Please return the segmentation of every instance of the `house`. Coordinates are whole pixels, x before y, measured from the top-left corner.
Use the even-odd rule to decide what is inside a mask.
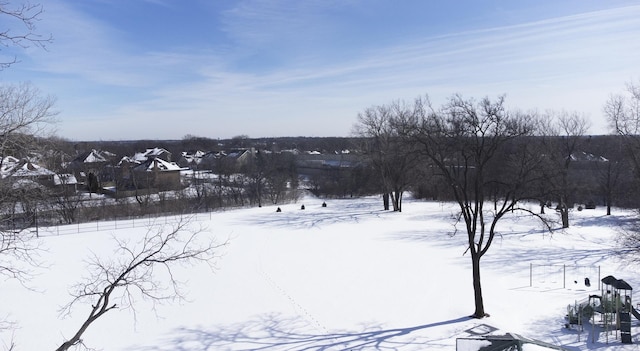
[[[130,173],[132,185],[138,189],[157,189],[161,191],[166,190],[173,190],[181,188],[181,171],[189,169],[178,166],[176,163],[166,161],[160,158],[151,157],[146,160],[132,167]]]
[[[4,159],[0,172],[1,178],[10,178],[13,182],[13,187],[17,189],[28,190],[39,189],[43,191],[46,189],[52,189],[57,192],[64,191],[69,194],[74,194],[77,190],[77,186],[78,182],[73,174],[58,174],[43,167],[29,160],[23,160],[21,161],[14,157],[9,156]]]
[[[200,169],[205,169],[215,171],[219,171],[221,167],[220,168],[221,160],[227,156],[226,152],[222,151],[211,151],[205,153],[202,157],[200,163]]]
[[[54,184],[53,180],[55,173],[28,160],[24,160],[13,164],[13,167],[4,170],[8,173],[3,174],[3,177],[15,177],[15,179],[28,179],[36,182],[43,185],[50,186]]]
[[[255,154],[255,149],[242,149],[234,151],[228,153],[225,158],[229,161],[233,161],[236,167],[241,167],[247,165]]]
[[[186,151],[181,153],[181,156],[177,163],[180,167],[187,167],[191,169],[196,170],[200,169],[200,165],[206,153],[200,150],[193,150],[191,151]]]
[[[181,186],[180,175],[180,171],[187,169],[179,166],[175,163],[170,161],[173,155],[164,148],[147,148],[144,152],[138,152],[131,156],[123,156],[112,170],[115,175],[115,190],[120,193],[119,197],[127,191],[138,189],[171,190],[177,189]]]
[[[63,193],[70,194],[75,194],[77,191],[78,182],[76,177],[72,174],[65,173],[67,174],[55,174],[53,178],[54,186],[58,189]]]
[[[101,188],[106,184],[114,181],[115,176],[111,166],[116,155],[107,151],[91,149],[93,150],[80,153],[70,162],[68,166],[77,180],[85,185],[89,190],[96,191]]]

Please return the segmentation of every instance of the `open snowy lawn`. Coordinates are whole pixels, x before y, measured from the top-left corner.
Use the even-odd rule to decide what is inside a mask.
[[[535,218],[515,214],[501,222],[500,235],[482,261],[482,278],[485,306],[491,317],[480,320],[467,318],[474,311],[470,258],[465,253],[466,235],[462,224],[455,225],[456,207],[448,203],[405,201],[402,213],[383,211],[380,198],[330,200],[323,209],[321,199],[307,198],[295,204],[281,206],[283,212],[275,213],[275,206],[219,212],[199,221],[218,242],[230,241],[221,251],[214,271],[207,265],[176,268],[177,277],[184,282],[187,302],[157,305],[141,299],[136,302],[136,310],[120,309],[110,312],[89,328],[83,339],[87,347],[104,350],[382,350],[455,350],[456,340],[495,328],[577,350],[636,350],[637,345],[623,345],[612,335],[596,333],[596,343],[591,343],[591,330],[564,329],[566,305],[598,293],[598,273],[624,279],[633,287],[640,286],[638,270],[614,259],[611,252],[618,222],[630,219],[631,213],[616,210],[612,216],[605,216],[602,208],[571,213],[572,227],[549,234]],[[39,258],[43,265],[26,287],[12,280],[2,281],[0,316],[16,324],[0,334],[5,347],[13,340],[17,350],[53,350],[80,325],[90,306],[77,305],[70,316],[60,316],[59,309],[70,301],[69,287],[85,274],[86,260],[91,253],[108,258],[114,250],[113,236],[135,240],[147,232],[144,227],[61,235],[53,228],[41,238],[45,250]],[[640,344],[638,321],[634,320],[633,341]],[[562,283],[561,265],[566,265],[566,283]],[[585,276],[593,282],[590,287],[583,285]],[[530,281],[530,265],[537,267]]]

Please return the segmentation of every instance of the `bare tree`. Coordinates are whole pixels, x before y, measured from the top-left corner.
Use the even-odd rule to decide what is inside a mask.
[[[597,172],[597,177],[598,184],[604,196],[606,208],[607,209],[606,214],[611,216],[611,210],[614,199],[620,190],[621,178],[628,166],[629,165],[620,161],[608,160],[601,165],[598,165]]]
[[[51,191],[50,198],[50,202],[53,209],[62,219],[67,225],[77,221],[78,214],[84,206],[82,196],[78,194],[75,188],[75,183],[72,183],[72,179],[75,180],[70,174],[57,174],[60,184],[56,185],[58,189]]]
[[[235,205],[244,205],[244,201],[243,194],[245,186],[243,177],[239,175],[237,166],[235,162],[227,157],[222,155],[214,159],[214,172],[216,175],[216,179],[213,190],[218,201],[218,206],[222,207],[227,203]]]
[[[87,278],[75,285],[71,291],[72,299],[60,312],[68,316],[77,305],[89,304],[90,308],[87,317],[74,334],[63,342],[56,351],[62,351],[83,343],[82,336],[94,322],[110,311],[119,308],[129,308],[135,313],[137,299],[147,299],[154,304],[185,299],[184,288],[173,272],[175,265],[194,265],[198,263],[207,263],[212,267],[219,254],[218,250],[227,243],[217,243],[207,235],[202,228],[193,230],[191,221],[180,219],[175,225],[150,227],[146,235],[137,244],[121,239],[116,239],[117,247],[115,254],[108,258],[93,256],[88,263],[89,272]]]
[[[139,204],[139,208],[142,214],[147,214],[151,205],[153,197],[153,183],[151,171],[140,171],[136,170],[134,166],[129,169],[129,173],[131,178],[134,191],[135,198],[137,203]]]
[[[412,112],[411,107],[399,100],[388,105],[381,105],[368,108],[363,112],[358,114],[358,123],[354,126],[353,133],[361,139],[363,144],[361,148],[366,152],[369,160],[379,176],[381,181],[385,210],[389,209],[387,197],[391,197],[391,202],[394,211],[401,211],[403,194],[415,178],[416,162],[415,154],[411,148],[412,144],[408,142],[402,132],[403,123]]]
[[[15,85],[0,85],[0,162],[2,162],[6,156],[26,150],[29,150],[34,141],[33,136],[43,135],[47,133],[49,128],[54,123],[57,112],[53,110],[55,99],[49,96],[43,96],[38,89],[27,83]]]
[[[640,82],[631,81],[626,84],[626,89],[624,93],[614,94],[610,96],[603,109],[611,130],[615,134],[621,136],[624,140],[623,144],[628,154],[628,158],[632,164],[635,175],[636,182],[640,181]],[[637,235],[640,230],[640,223],[637,219],[625,228],[621,228],[618,239],[619,253],[623,258],[633,263],[638,263],[640,260],[640,236]]]
[[[617,134],[624,135],[636,135],[640,134],[640,83],[636,83],[632,81],[626,84],[626,89],[625,93],[617,94],[612,94],[606,103],[603,109],[609,123],[611,130]]]
[[[27,229],[33,218],[33,214],[42,198],[39,185],[33,182],[19,182],[13,177],[0,178],[0,211],[3,215],[0,225],[0,273],[9,277],[25,282],[29,274],[29,266],[38,266],[37,258],[38,244],[31,241],[35,233]],[[55,114],[52,110],[54,100],[49,97],[41,97],[38,90],[27,84],[0,86],[0,168],[8,155],[24,153],[29,150],[34,140],[34,135],[42,134],[53,121]],[[27,267],[17,265],[26,263]]]
[[[290,199],[294,199],[298,196],[296,191],[298,183],[297,174],[297,170],[293,154],[279,152],[275,153],[260,154],[260,156],[265,158],[265,169],[266,167],[264,186],[264,193],[271,203],[276,204],[284,200]]]
[[[206,173],[199,171],[194,168],[192,171],[191,176],[188,180],[185,190],[190,189],[195,197],[195,201],[194,206],[196,210],[203,208],[208,211],[210,207],[213,193],[214,193],[213,189],[214,187]],[[184,194],[184,191],[179,192]]]
[[[0,275],[10,279],[16,279],[22,284],[27,284],[33,273],[33,269],[42,266],[38,256],[42,251],[41,243],[35,239],[37,235],[35,231],[30,230],[19,227],[13,230],[9,227],[16,227],[15,223],[8,223],[3,221],[2,226],[4,227],[0,231]]]
[[[480,260],[488,251],[498,232],[498,223],[506,215],[517,210],[536,215],[525,206],[519,205],[522,201],[536,197],[532,192],[538,187],[529,186],[540,180],[540,154],[521,138],[534,132],[533,117],[520,113],[509,113],[504,106],[504,97],[499,97],[495,102],[485,98],[478,102],[463,99],[460,95],[454,95],[440,110],[433,109],[428,98],[416,98],[413,117],[407,120],[405,131],[419,146],[421,152],[445,181],[460,209],[459,220],[463,222],[467,236],[467,250],[471,255],[475,308],[472,317],[481,318],[488,316],[485,311],[482,292],[480,269]],[[490,194],[493,199],[493,206],[485,206],[485,202],[489,200]]]
[[[33,46],[42,48],[46,48],[46,45],[52,42],[52,35],[44,36],[36,32],[36,24],[40,19],[40,17],[44,11],[42,5],[25,2],[14,6],[7,0],[2,0],[0,3],[0,18],[4,19],[0,21],[10,28],[0,27],[0,45],[8,48],[15,47],[24,49]],[[0,62],[0,71],[19,61],[15,55],[12,60]]]
[[[625,93],[611,95],[603,109],[611,130],[615,134],[622,136],[624,139],[624,144],[635,169],[636,178],[640,180],[640,83],[631,82],[627,83]]]
[[[255,202],[260,208],[262,205],[263,196],[266,178],[267,166],[267,161],[263,151],[252,149],[247,163],[241,166],[241,171],[246,181],[246,192],[249,196],[249,202]]]
[[[557,210],[560,214],[563,228],[569,228],[569,213],[574,201],[572,196],[576,191],[570,176],[571,167],[578,157],[590,125],[586,117],[576,112],[560,111],[549,111],[542,118],[542,131],[543,151],[546,156],[546,177],[554,195],[558,202]]]

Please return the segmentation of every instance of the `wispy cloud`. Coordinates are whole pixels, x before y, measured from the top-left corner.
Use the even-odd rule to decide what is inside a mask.
[[[197,56],[182,52],[170,52],[146,51],[138,47],[128,39],[126,30],[115,27],[101,19],[91,17],[63,1],[53,1],[47,3],[46,13],[40,25],[43,30],[54,33],[54,42],[46,52],[31,50],[37,64],[32,69],[49,74],[75,77],[90,84],[100,84],[112,86],[137,88],[148,87],[171,78],[178,67],[187,67],[189,63],[198,60]]]
[[[358,111],[372,104],[382,104],[394,99],[411,99],[426,92],[438,99],[457,92],[473,96],[508,94],[513,104],[525,108],[555,108],[580,109],[595,116],[611,90],[621,86],[635,74],[640,57],[640,6],[630,6],[502,26],[495,26],[436,35],[425,33],[399,37],[393,45],[365,45],[340,52],[341,48],[328,45],[340,35],[339,25],[329,14],[357,5],[350,2],[305,1],[277,2],[259,0],[237,2],[218,14],[225,38],[205,47],[187,42],[169,45],[164,49],[139,47],[129,39],[126,31],[100,19],[94,18],[64,2],[51,2],[46,23],[55,24],[56,44],[37,60],[41,71],[60,80],[69,77],[107,95],[108,88],[121,89],[125,97],[104,103],[104,109],[96,111],[77,102],[69,103],[66,113],[77,121],[90,112],[91,122],[108,124],[113,120],[144,125],[151,123],[171,124],[178,117],[182,125],[162,132],[184,134],[201,132],[220,136],[273,134],[292,135],[294,130],[310,130],[320,136],[336,129],[348,133]],[[215,125],[208,130],[192,126],[200,123]],[[87,127],[76,124],[66,130],[73,135],[72,128]],[[61,92],[63,102],[70,98]],[[225,122],[224,132],[218,127]]]

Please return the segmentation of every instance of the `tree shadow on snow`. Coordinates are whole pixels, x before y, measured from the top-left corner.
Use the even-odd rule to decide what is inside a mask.
[[[309,206],[304,210],[294,210],[288,209],[278,213],[274,212],[257,215],[247,219],[243,218],[242,224],[252,224],[260,226],[265,226],[304,229],[319,228],[323,226],[339,223],[357,223],[369,219],[383,217],[391,212],[364,206],[359,206],[352,208],[340,207],[341,211],[321,209],[310,209]]]
[[[575,233],[571,235],[577,239],[569,247],[558,243],[558,238],[562,238],[564,230],[560,228],[554,228],[551,233],[546,229],[540,226],[534,226],[527,229],[511,229],[507,227],[498,232],[488,253],[482,259],[482,267],[497,269],[505,273],[515,273],[529,270],[529,264],[558,264],[590,266],[597,266],[612,258],[616,257],[615,243],[611,241],[597,241],[602,239],[590,238],[588,234]],[[455,231],[453,224],[449,227],[443,227],[417,228],[416,230],[398,231],[388,235],[392,239],[425,244],[431,247],[452,248],[459,248],[461,255],[467,255],[467,236],[465,230],[459,228]],[[588,222],[592,219],[575,220],[581,225],[586,225],[606,227],[614,223],[619,223],[620,219],[610,219],[606,218],[601,222]],[[582,246],[578,244],[581,240],[586,243]],[[507,249],[502,247],[507,244]]]
[[[633,213],[634,214],[623,214],[601,215],[590,216],[576,217],[572,218],[573,222],[572,225],[588,227],[589,226],[614,227],[625,227],[632,224],[636,223],[638,219],[637,214]]]
[[[197,350],[207,351],[216,350],[249,350],[256,351],[260,350],[313,351],[348,350],[358,351],[365,350],[407,350],[425,349],[425,345],[434,345],[448,344],[456,335],[445,335],[437,333],[438,337],[427,337],[421,332],[431,328],[469,321],[471,317],[463,317],[435,323],[403,328],[393,328],[387,329],[374,325],[364,326],[362,331],[329,331],[318,325],[312,327],[305,321],[300,318],[284,318],[277,314],[268,314],[253,321],[226,326],[216,326],[208,328],[178,328],[170,339],[161,346],[143,348],[139,350],[150,351],[178,350],[176,351]]]

